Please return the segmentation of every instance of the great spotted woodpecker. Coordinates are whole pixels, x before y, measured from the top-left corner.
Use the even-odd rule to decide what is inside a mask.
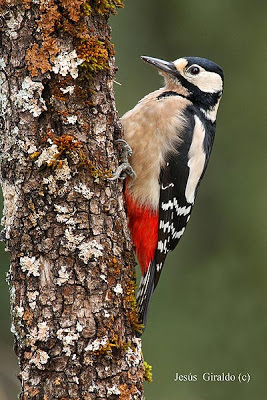
[[[121,119],[125,139],[132,150],[129,161],[133,171],[126,162],[120,171],[127,165],[126,170],[131,175],[127,177],[125,188],[125,196],[129,226],[136,252],[141,268],[142,276],[137,296],[137,301],[141,323],[146,323],[148,309],[152,294],[157,285],[167,254],[174,249],[182,236],[188,223],[200,182],[205,172],[210,156],[215,134],[216,116],[223,89],[224,76],[221,67],[209,60],[197,57],[184,57],[172,62],[168,62],[154,58],[143,56],[142,60],[154,66],[164,78],[166,86],[147,95],[131,110],[127,112]]]

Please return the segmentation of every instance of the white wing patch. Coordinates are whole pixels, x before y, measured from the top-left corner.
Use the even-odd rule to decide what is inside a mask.
[[[174,184],[172,183],[168,184],[167,186],[163,186],[163,184],[161,185],[161,189],[164,190],[168,189],[170,187],[174,187]],[[170,163],[167,163],[167,167],[168,165]]]
[[[188,155],[189,161],[188,160],[189,174],[188,179],[186,187],[185,196],[188,203],[194,203],[195,196],[195,192],[196,188],[204,169],[206,157],[204,150],[205,129],[202,123],[199,118],[195,114],[195,126],[193,134],[192,142],[190,147]]]
[[[166,203],[162,202],[161,204],[161,208],[165,211],[167,211],[169,209],[173,209],[174,204],[173,204],[172,200],[170,200]]]
[[[174,198],[173,201],[174,205],[177,215],[181,216],[184,215],[184,216],[190,213],[192,207],[191,205],[187,207],[186,206],[182,207],[179,206],[176,198]]]
[[[167,246],[167,245],[170,240],[170,235],[167,240],[166,238],[164,241],[164,242],[160,240],[159,242],[158,240],[158,247],[157,249],[162,253],[167,254],[169,250]]]

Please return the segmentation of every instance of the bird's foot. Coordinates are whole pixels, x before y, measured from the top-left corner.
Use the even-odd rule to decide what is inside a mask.
[[[121,156],[122,164],[119,165],[117,169],[114,173],[112,178],[108,178],[108,180],[115,181],[113,180],[121,179],[125,179],[128,174],[131,178],[135,178],[135,173],[128,160],[128,159],[132,154],[132,150],[129,144],[123,139],[119,139],[115,141],[117,142],[115,143],[120,143],[122,146],[122,152]]]

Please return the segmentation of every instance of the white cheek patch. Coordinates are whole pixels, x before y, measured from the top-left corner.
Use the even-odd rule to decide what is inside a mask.
[[[186,79],[199,88],[201,91],[211,93],[222,91],[223,87],[223,85],[221,77],[216,73],[203,70],[197,75],[193,76],[186,76]]]
[[[187,202],[193,204],[195,197],[195,191],[199,181],[204,169],[206,156],[204,150],[204,146],[205,130],[203,125],[199,118],[195,115],[195,124],[192,141],[189,151],[188,155],[189,161],[188,160],[189,174],[188,179],[186,187],[185,195]]]

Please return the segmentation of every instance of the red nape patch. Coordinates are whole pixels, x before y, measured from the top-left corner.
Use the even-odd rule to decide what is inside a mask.
[[[127,210],[127,214],[129,222],[129,226],[131,234],[138,260],[140,264],[142,273],[144,275],[148,268],[150,262],[154,257],[155,252],[157,247],[158,235],[158,213],[150,209],[149,207],[141,206],[134,202],[130,194],[126,188],[125,190],[125,195]]]

